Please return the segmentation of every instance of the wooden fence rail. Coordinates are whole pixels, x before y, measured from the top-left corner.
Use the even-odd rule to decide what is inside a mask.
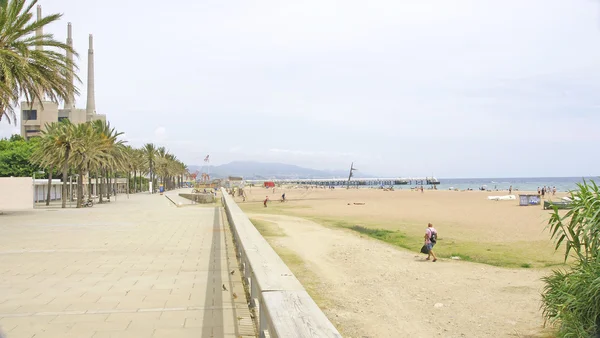
[[[227,192],[222,188],[222,199],[233,235],[244,279],[248,286],[251,298],[250,305],[255,309],[258,316],[258,323],[259,337],[283,338],[304,337],[342,337],[337,330],[306,291],[290,270],[262,236]]]

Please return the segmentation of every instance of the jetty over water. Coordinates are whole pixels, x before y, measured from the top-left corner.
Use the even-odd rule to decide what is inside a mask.
[[[268,181],[276,184],[297,185],[335,186],[344,186],[348,184],[351,186],[379,186],[402,185],[436,185],[441,183],[436,177],[409,177],[407,178],[353,178],[348,182],[348,178],[336,178],[314,179],[273,179],[269,180],[265,179],[261,180],[246,180],[246,183],[253,184],[261,184]]]

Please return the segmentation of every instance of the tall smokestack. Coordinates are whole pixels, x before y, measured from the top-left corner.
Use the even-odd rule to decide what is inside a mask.
[[[73,54],[70,49],[66,51],[66,56],[70,63],[70,67],[71,73],[67,77],[72,85],[74,82],[74,78],[73,73],[74,69],[73,60]],[[75,102],[74,93],[74,88],[66,98],[65,103],[65,109],[74,109]],[[72,31],[72,26],[70,22],[68,24],[68,31],[66,43],[71,49],[73,48]]]
[[[86,116],[90,117],[95,114],[95,104],[94,81],[94,65],[93,42],[93,37],[91,33],[89,36],[88,63],[87,91]]]
[[[42,10],[41,5],[37,5],[37,21],[40,21],[42,18]],[[38,89],[38,93],[40,97],[40,99],[42,102],[45,98],[44,91],[43,93],[43,88],[40,86]],[[35,34],[38,38],[42,36],[43,34],[43,27],[39,27],[36,31]],[[38,44],[35,48],[38,52],[43,50],[43,46]]]
[[[37,8],[37,21],[40,21],[42,18],[42,10],[41,5],[38,5]],[[38,27],[40,28],[36,29],[36,37],[39,37],[43,35],[43,27]],[[43,50],[43,47],[40,45],[36,45],[36,50]]]

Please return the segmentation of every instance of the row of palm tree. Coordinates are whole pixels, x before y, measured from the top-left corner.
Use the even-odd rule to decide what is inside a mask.
[[[39,148],[31,159],[49,172],[49,186],[46,204],[49,204],[52,175],[55,171],[61,171],[63,180],[62,193],[62,206],[66,208],[66,200],[68,193],[67,179],[71,171],[78,175],[77,207],[81,207],[83,203],[83,177],[87,175],[89,188],[94,175],[99,190],[98,195],[101,203],[104,195],[110,200],[110,191],[111,179],[125,173],[129,181],[132,171],[134,176],[134,191],[139,191],[137,185],[137,176],[150,174],[150,180],[156,187],[157,177],[168,190],[180,183],[186,171],[185,165],[163,147],[147,144],[140,149],[136,149],[126,146],[124,141],[118,139],[121,134],[102,120],[75,125],[68,122],[47,124]],[[73,82],[81,82],[76,74],[77,66],[66,55],[70,53],[77,57],[76,51],[70,46],[55,39],[52,34],[35,34],[46,26],[59,20],[63,14],[53,14],[34,18],[33,10],[39,0],[0,0],[0,118],[16,124],[15,107],[23,96],[27,102],[42,104],[45,99],[58,103],[78,94],[78,90]],[[88,198],[92,197],[92,191],[88,188]]]
[[[67,182],[71,172],[77,176],[77,208],[83,207],[84,201],[84,187],[83,180],[87,175],[88,181],[87,199],[92,199],[92,176],[95,177],[99,202],[102,203],[104,195],[110,201],[112,187],[116,184],[116,177],[123,174],[127,179],[127,192],[139,192],[142,188],[137,186],[137,177],[148,174],[155,187],[159,178],[166,190],[182,186],[184,176],[187,172],[187,167],[172,154],[163,147],[158,148],[153,144],[149,143],[138,149],[125,145],[125,141],[118,139],[123,134],[117,131],[107,122],[99,120],[75,125],[65,120],[46,125],[46,130],[42,131],[40,146],[34,152],[31,160],[48,171],[48,193],[46,197],[46,205],[50,203],[50,188],[52,180],[52,173],[59,168],[62,174],[62,207],[65,208],[69,193]],[[129,182],[133,172],[134,185],[132,190]]]

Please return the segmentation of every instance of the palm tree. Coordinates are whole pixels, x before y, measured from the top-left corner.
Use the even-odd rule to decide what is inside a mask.
[[[95,131],[98,138],[102,141],[103,145],[104,159],[102,163],[99,167],[100,172],[103,172],[106,182],[105,186],[107,194],[107,198],[110,198],[110,182],[109,175],[110,171],[115,171],[121,168],[124,161],[124,141],[118,140],[118,136],[122,135],[122,132],[118,132],[113,128],[111,127],[109,122],[98,120],[92,122],[92,126]],[[102,203],[102,191],[100,191],[100,197],[99,202]]]
[[[154,144],[150,143],[148,143],[144,145],[142,149],[144,157],[145,162],[147,166],[150,177],[151,186],[153,183],[154,185],[154,166],[156,159],[157,150]],[[151,193],[155,192],[154,191],[154,186],[152,186]]]
[[[137,180],[137,173],[140,172],[140,179],[142,173],[144,161],[143,149],[133,149],[132,155],[131,159],[132,169],[134,173],[134,193],[138,193]],[[141,189],[141,180],[140,182],[140,191]]]
[[[46,200],[46,205],[48,206],[50,202],[51,196],[52,176],[55,168],[59,167],[62,162],[63,155],[60,148],[56,148],[56,143],[60,128],[60,123],[52,123],[46,125],[45,129],[42,132],[39,145],[34,152],[31,159],[33,163],[36,163],[48,170],[48,186]]]
[[[52,34],[34,35],[35,31],[59,20],[62,14],[54,14],[42,17],[38,20],[33,20],[32,10],[38,0],[32,0],[27,5],[25,0],[0,0],[0,121],[4,116],[9,123],[16,123],[16,115],[14,111],[14,106],[23,95],[28,102],[42,101],[43,96],[54,102],[67,98],[73,93],[79,94],[71,79],[80,80],[74,72],[75,66],[63,53],[67,51],[77,54],[71,47],[64,43],[55,40]]]
[[[77,141],[74,136],[74,125],[67,121],[65,122],[61,122],[56,130],[56,136],[52,138],[54,146],[62,156],[62,174],[63,178],[62,187],[62,208],[66,208],[67,195],[68,191],[67,183],[68,171],[71,152],[76,145]]]
[[[76,141],[72,153],[73,165],[77,171],[78,176],[77,195],[77,208],[81,208],[83,204],[84,193],[83,188],[83,181],[85,172],[89,173],[89,168],[92,166],[97,165],[106,160],[108,155],[106,152],[108,144],[101,138],[98,135],[92,124],[88,123],[83,123],[74,127],[73,136]],[[91,190],[89,190],[88,196],[91,196]]]

